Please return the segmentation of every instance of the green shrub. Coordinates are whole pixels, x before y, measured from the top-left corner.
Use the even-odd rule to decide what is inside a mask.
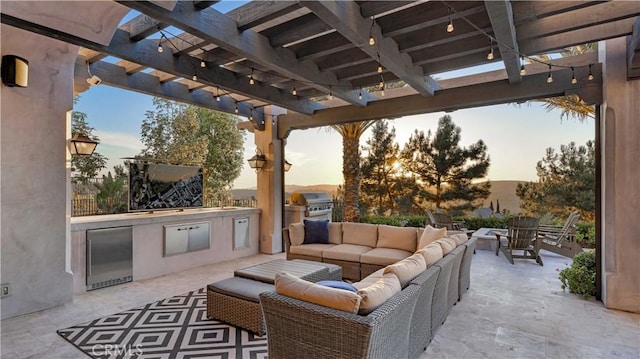
[[[573,293],[582,295],[586,298],[596,295],[595,279],[596,275],[596,266],[595,251],[586,251],[576,255],[573,259],[573,264],[569,267],[564,269],[559,272],[559,277],[561,281],[561,288],[564,290],[568,288],[570,293]]]
[[[502,218],[490,217],[486,218],[476,217],[458,217],[454,219],[457,220],[464,221],[467,229],[472,230],[476,230],[480,228],[507,228],[509,216],[506,216]]]
[[[583,247],[588,248],[595,248],[595,222],[579,221],[576,225],[576,239],[579,244]]]
[[[360,223],[380,224],[403,227],[424,227],[426,222],[426,217],[417,215],[405,215],[403,216],[361,216]]]

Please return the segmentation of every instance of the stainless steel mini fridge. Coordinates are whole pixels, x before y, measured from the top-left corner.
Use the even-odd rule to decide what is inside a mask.
[[[132,227],[116,227],[114,228],[108,228],[87,230],[86,236],[87,264],[86,272],[87,276],[87,291],[132,281],[133,268],[132,243]]]

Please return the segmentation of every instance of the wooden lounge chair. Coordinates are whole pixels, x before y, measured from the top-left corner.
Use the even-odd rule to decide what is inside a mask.
[[[449,230],[461,230],[464,225],[464,222],[460,222],[454,221],[452,217],[446,214],[439,212],[433,213],[427,209],[427,217],[431,225],[436,228],[446,228]]]
[[[538,230],[538,239],[541,241],[540,248],[562,255],[566,257],[572,258],[577,254],[583,251],[583,248],[576,242],[576,224],[580,216],[579,212],[572,212],[565,222],[563,226],[539,225]]]
[[[540,242],[537,238],[537,232],[539,219],[534,217],[520,216],[510,218],[506,237],[496,231],[498,242],[496,250],[496,257],[501,250],[512,265],[514,263],[513,258],[535,259],[539,265],[543,266],[542,258],[539,256]],[[514,251],[521,251],[524,253],[520,255],[514,254]]]

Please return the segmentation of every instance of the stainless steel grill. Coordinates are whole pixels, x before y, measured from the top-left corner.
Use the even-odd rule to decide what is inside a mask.
[[[304,206],[305,208],[304,215],[306,219],[327,219],[331,220],[331,216],[333,207],[333,203],[327,193],[323,192],[294,192],[290,198],[290,205],[299,206]]]

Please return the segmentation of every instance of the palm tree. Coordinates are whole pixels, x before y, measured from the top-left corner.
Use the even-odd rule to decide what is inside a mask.
[[[360,161],[359,140],[362,134],[377,121],[375,120],[369,120],[365,121],[330,126],[343,137],[343,167],[344,189],[344,212],[343,221],[350,222],[359,222],[360,217],[358,205],[359,199]]]
[[[580,121],[584,121],[588,118],[595,118],[595,110],[594,106],[587,104],[577,95],[564,96],[534,100],[535,101],[544,103],[544,107],[547,111],[551,111],[555,109],[561,110],[561,118],[574,118]],[[562,57],[567,57],[581,55],[590,52],[597,51],[597,42],[581,45],[577,45],[564,49],[561,53]],[[534,57],[534,58],[547,63],[551,58],[547,55],[539,55]]]

